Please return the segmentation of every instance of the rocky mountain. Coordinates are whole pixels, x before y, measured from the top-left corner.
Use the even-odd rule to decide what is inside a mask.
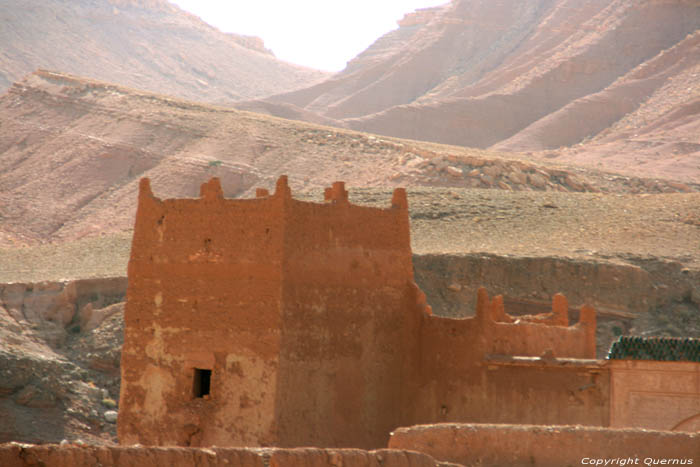
[[[215,103],[229,103],[237,100],[257,98],[308,86],[326,77],[327,73],[298,66],[276,59],[259,38],[224,33],[165,0],[4,0],[0,7],[0,92],[36,69],[53,69],[117,83],[122,85],[185,98]]]
[[[349,63],[344,71],[317,85],[266,99],[265,105],[248,102],[246,108],[272,113],[291,115],[290,105],[296,107],[298,118],[307,119],[310,111],[340,126],[386,135],[482,148],[530,152],[529,157],[543,157],[629,173],[687,180],[700,179],[700,133],[698,129],[700,97],[700,3],[693,0],[454,0],[443,7],[421,10],[401,20],[399,28],[378,39],[372,46]]]

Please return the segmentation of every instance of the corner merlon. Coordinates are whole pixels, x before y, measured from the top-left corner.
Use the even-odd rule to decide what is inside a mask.
[[[219,200],[223,200],[223,192],[220,181],[219,177],[212,177],[208,182],[201,184],[200,191],[200,198],[211,201]]]

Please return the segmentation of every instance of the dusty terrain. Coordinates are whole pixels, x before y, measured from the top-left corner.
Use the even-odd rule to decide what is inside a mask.
[[[165,0],[102,0],[98,1],[22,0],[4,0],[0,6],[0,45],[0,92],[5,91],[13,82],[38,69],[47,68],[115,82],[128,86],[208,102],[228,102],[261,97],[310,85],[328,76],[323,72],[298,66],[276,59],[259,38],[224,33]]]
[[[0,92],[38,68],[56,70],[203,102],[215,103],[283,117],[397,137],[523,153],[525,158],[605,170],[636,177],[656,177],[695,183],[700,176],[698,110],[700,95],[700,7],[694,0],[538,0],[525,3],[515,0],[459,0],[409,14],[392,30],[347,64],[345,71],[332,75],[298,67],[275,59],[258,38],[225,34],[164,0],[135,1],[103,0],[96,2],[40,2],[11,1],[0,10],[0,19],[8,26],[0,29]]]
[[[310,112],[334,120],[334,124],[373,133],[473,147],[530,152],[531,157],[552,159],[639,176],[654,176],[693,181],[700,177],[698,110],[700,95],[700,4],[687,0],[660,1],[606,0],[519,1],[456,0],[446,5],[406,16],[398,28],[379,39],[338,74],[324,82],[308,88],[268,98],[264,103],[247,102],[243,108],[293,117],[290,105],[298,109],[294,118],[309,119]]]
[[[287,174],[296,197],[321,200],[321,189],[337,179],[347,181],[352,203],[387,206],[392,186],[408,186],[416,279],[437,314],[462,317],[473,313],[476,288],[483,285],[514,303],[543,307],[557,291],[565,293],[574,308],[589,302],[599,311],[598,355],[602,357],[617,334],[700,336],[700,132],[698,125],[700,12],[697,2],[682,0],[499,1],[463,0],[405,17],[399,29],[383,37],[328,82],[264,101],[248,101],[239,107],[311,122],[305,123],[136,90],[132,86],[219,104],[259,97],[311,84],[320,74],[279,63],[253,39],[223,35],[163,2],[98,1],[93,23],[126,21],[118,28],[152,35],[129,34],[131,52],[95,39],[47,60],[51,47],[38,41],[43,27],[53,42],[66,41],[69,33],[95,37],[80,21],[86,10],[82,2],[18,3],[16,8],[0,9],[0,19],[10,15],[13,29],[0,29],[0,42],[12,45],[0,52],[1,85],[8,88],[0,97],[0,416],[0,439],[42,442],[81,439],[94,444],[116,442],[112,411],[117,409],[124,283],[139,178],[148,176],[158,197],[194,197],[207,179],[220,176],[226,197],[251,196],[256,186],[270,188],[278,175]],[[118,83],[114,84],[45,70],[20,78],[40,65]],[[155,50],[179,30],[178,52]],[[72,23],[55,30],[55,21],[67,15]],[[474,145],[481,150],[439,143]]]
[[[200,183],[215,175],[222,179],[226,197],[250,194],[255,186],[270,184],[279,173],[289,174],[292,190],[301,192],[323,187],[335,180],[346,180],[354,186],[439,186],[500,189],[510,191],[610,192],[630,193],[695,192],[700,187],[698,183],[628,177],[587,169],[577,169],[551,163],[534,164],[521,155],[507,157],[502,153],[388,138],[188,102],[104,83],[50,72],[36,72],[0,96],[0,147],[4,162],[0,170],[0,245],[8,246],[70,240],[131,229],[139,177],[149,176],[163,197],[197,196]]]

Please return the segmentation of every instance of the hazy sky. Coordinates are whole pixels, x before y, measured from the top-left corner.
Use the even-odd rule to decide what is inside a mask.
[[[366,48],[384,33],[397,28],[396,21],[402,18],[405,13],[421,8],[445,4],[449,0],[169,0],[182,8],[198,16],[208,23],[224,31],[261,37],[267,48],[272,50],[277,57],[290,62],[328,71],[338,71],[344,68],[347,62]]]

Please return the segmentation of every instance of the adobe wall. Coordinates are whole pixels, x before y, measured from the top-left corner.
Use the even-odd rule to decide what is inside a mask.
[[[142,181],[129,269],[118,435],[122,444],[205,446],[320,446],[377,448],[386,444],[390,432],[399,426],[446,421],[608,425],[609,421],[609,371],[595,357],[595,311],[584,306],[578,323],[570,326],[566,298],[555,295],[551,314],[513,318],[505,312],[501,296],[490,299],[484,289],[479,291],[475,318],[452,319],[433,316],[423,294],[414,283],[406,193],[398,188],[386,210],[350,205],[342,181],[327,190],[325,205],[294,200],[283,176],[272,195],[260,189],[253,200],[225,200],[217,179],[203,185],[200,199],[161,200],[153,196],[147,179]],[[211,370],[211,393],[196,398],[195,369]]]
[[[201,199],[159,200],[152,195],[147,179],[142,182],[129,270],[129,284],[125,318],[126,330],[122,361],[122,388],[118,429],[120,443],[199,446],[213,445],[344,446],[375,448],[386,445],[390,430],[410,422],[402,408],[411,403],[417,382],[414,362],[419,359],[419,325],[424,304],[414,283],[405,190],[398,189],[386,210],[350,205],[342,182],[329,189],[325,205],[294,200],[283,176],[273,195],[260,189],[253,200],[224,200],[217,179],[203,185]],[[201,398],[193,397],[194,368],[212,370],[210,395]]]
[[[429,456],[421,453],[383,449],[375,451],[365,451],[354,449],[319,449],[315,448],[293,449],[209,448],[205,449],[168,447],[121,447],[39,445],[10,443],[0,445],[0,464],[4,467],[24,467],[42,465],[54,467],[92,467],[96,465],[127,467],[190,467],[194,466],[221,467],[331,467],[341,466],[362,467],[437,467],[437,462]]]
[[[327,203],[321,204],[291,200],[286,213],[282,295],[283,313],[276,413],[280,446],[305,445],[372,448],[386,445],[390,431],[408,421],[402,409],[415,385],[414,364],[417,358],[420,311],[415,305],[408,213],[405,191],[397,189],[391,204],[385,210],[351,205],[342,183],[336,183],[327,193]]]
[[[438,460],[487,467],[500,467],[505,465],[517,467],[555,467],[581,465],[700,465],[700,434],[662,432],[634,429],[617,429],[576,426],[497,425],[481,424],[440,424],[417,426],[399,429],[394,432],[389,443],[389,448],[413,450],[429,454]]]
[[[700,363],[692,362],[648,361],[640,360],[610,360],[611,384],[611,427],[635,426],[661,430],[700,432]]]
[[[125,340],[122,353],[122,381],[118,430],[120,442],[165,445],[262,445],[274,442],[274,409],[281,323],[281,295],[283,210],[289,194],[285,184],[278,186],[278,194],[264,199],[224,200],[217,179],[203,185],[201,199],[160,200],[153,195],[145,178],[141,183],[134,235],[128,271],[129,280],[125,313]],[[212,370],[210,397],[197,398],[193,396],[194,368]]]
[[[501,297],[490,300],[485,290],[479,289],[476,317],[459,319],[426,316],[423,321],[420,392],[414,400],[414,423],[430,423],[451,421],[468,422],[606,425],[609,420],[609,372],[595,360],[595,312],[587,308],[581,313],[582,319],[576,325],[568,326],[567,305],[564,296],[554,297],[552,315],[539,317],[540,322],[516,321],[504,312]]]

